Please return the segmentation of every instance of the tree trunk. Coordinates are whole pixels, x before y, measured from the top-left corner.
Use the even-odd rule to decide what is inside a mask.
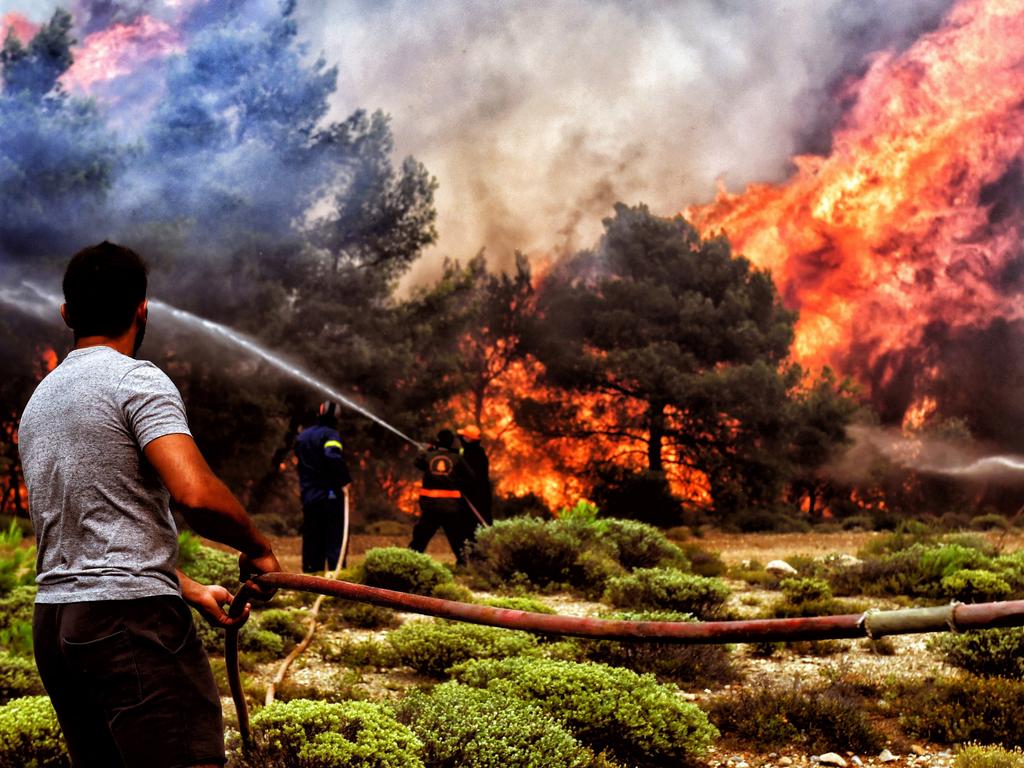
[[[649,434],[648,449],[648,469],[652,472],[662,473],[664,470],[662,452],[665,433],[665,404],[652,402],[649,406],[647,421]]]

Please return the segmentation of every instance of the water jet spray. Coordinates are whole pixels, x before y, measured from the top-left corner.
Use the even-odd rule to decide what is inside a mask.
[[[419,449],[424,446],[370,411],[303,369],[265,348],[251,338],[228,327],[193,314],[156,299],[149,299],[149,306],[159,313],[163,312],[182,324],[233,345],[264,361],[281,372],[299,381],[368,418]],[[0,301],[36,317],[50,320],[53,308],[62,304],[61,298],[28,282],[23,282],[20,291],[8,288],[0,288]]]

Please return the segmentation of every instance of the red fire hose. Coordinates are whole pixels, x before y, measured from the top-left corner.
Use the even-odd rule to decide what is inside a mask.
[[[236,617],[259,589],[288,589],[320,594],[453,620],[559,636],[567,635],[610,640],[686,644],[841,639],[943,631],[951,631],[1024,625],[1024,601],[1013,601],[971,604],[952,603],[944,606],[883,611],[871,610],[864,613],[804,618],[697,622],[628,621],[552,615],[457,602],[318,577],[280,572],[259,575],[243,585],[233,601],[229,615]],[[230,688],[237,712],[243,748],[249,749],[250,733],[247,704],[242,690],[238,664],[238,625],[226,631],[225,659]]]

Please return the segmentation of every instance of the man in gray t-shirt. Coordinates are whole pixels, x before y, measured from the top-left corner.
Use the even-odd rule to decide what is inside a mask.
[[[216,626],[232,624],[225,610],[232,597],[223,586],[198,584],[177,570],[177,530],[169,508],[170,498],[177,502],[186,521],[200,534],[237,548],[244,574],[280,570],[269,541],[257,531],[236,499],[207,466],[191,437],[181,396],[170,379],[153,364],[134,359],[144,335],[147,316],[145,268],[136,253],[106,242],[75,254],[65,274],[62,316],[74,332],[75,346],[64,361],[39,384],[24,411],[19,428],[19,446],[37,544],[37,594],[33,630],[37,667],[55,707],[75,768],[216,766],[225,763],[220,698],[187,605],[192,605]]]

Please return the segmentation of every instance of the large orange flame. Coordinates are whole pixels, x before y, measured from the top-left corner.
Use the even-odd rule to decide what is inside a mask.
[[[837,130],[828,157],[797,157],[795,174],[782,186],[754,185],[739,195],[721,191],[713,204],[687,208],[683,214],[706,233],[725,232],[738,252],[772,272],[786,302],[801,311],[794,351],[800,361],[813,366],[830,363],[854,375],[884,352],[915,345],[931,320],[964,325],[1021,317],[1022,307],[997,290],[998,276],[1021,251],[1021,213],[1000,202],[999,189],[1021,171],[1024,126],[1021,110],[1024,94],[1024,3],[1019,0],[963,0],[952,10],[939,30],[924,36],[901,55],[881,53],[843,96],[855,103]],[[853,346],[867,351],[866,360],[850,360]]]
[[[39,29],[39,25],[31,21],[19,13],[11,12],[0,16],[0,43],[5,40],[9,34],[13,34],[20,42],[24,44],[31,40]]]
[[[87,93],[98,84],[112,80],[134,72],[141,64],[151,60],[182,52],[184,45],[177,31],[167,23],[146,15],[141,15],[130,24],[117,24],[89,35],[74,53],[74,63],[61,79],[63,85],[70,90]]]

